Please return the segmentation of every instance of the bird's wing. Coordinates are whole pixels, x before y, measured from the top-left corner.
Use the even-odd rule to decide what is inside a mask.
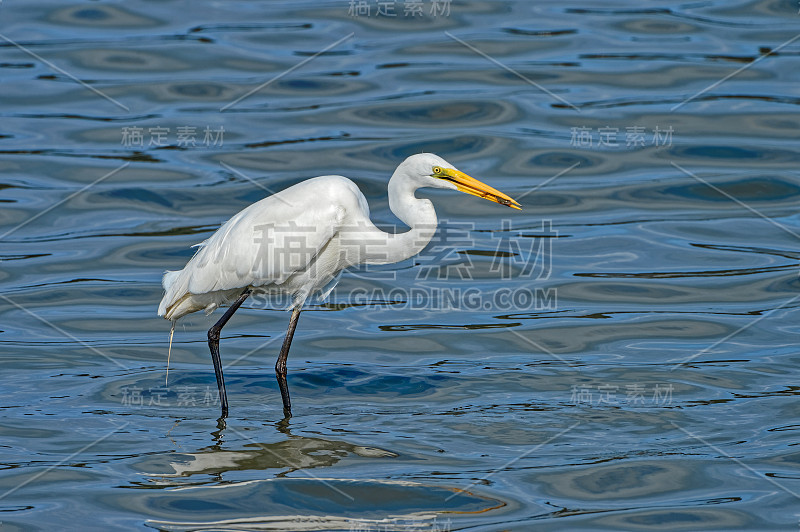
[[[271,201],[272,205],[254,205],[238,214],[201,245],[200,249],[187,266],[193,271],[188,286],[188,291],[195,294],[253,286],[263,286],[271,284],[281,284],[294,273],[304,270],[331,239],[341,225],[345,213],[341,206],[321,202],[312,209],[305,208],[298,210],[287,208],[280,209],[283,215],[276,222],[274,214],[267,211],[265,207],[278,207]]]
[[[164,315],[172,305],[187,294],[205,294],[255,286],[280,285],[293,274],[305,270],[343,225],[349,209],[363,210],[366,202],[355,184],[350,180],[336,176],[326,176],[306,181],[247,207],[229,220],[205,241],[198,245],[199,249],[183,270],[164,274],[164,287],[166,292],[159,309],[159,314]]]

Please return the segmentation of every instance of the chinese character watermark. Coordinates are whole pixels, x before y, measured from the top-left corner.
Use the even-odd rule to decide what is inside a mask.
[[[391,518],[378,521],[358,520],[354,520],[350,525],[350,532],[380,532],[397,531],[410,532],[414,531],[437,532],[451,532],[452,528],[452,523],[449,517],[443,521],[439,521],[436,515],[432,519],[424,517],[412,518]]]
[[[197,126],[186,126],[179,126],[175,128],[175,134],[171,136],[172,130],[168,127],[156,126],[152,127],[126,126],[121,128],[121,145],[127,148],[143,148],[150,147],[161,148],[169,146],[175,146],[179,148],[197,147],[200,142],[203,147],[222,147],[224,143],[224,136],[225,130],[223,126],[212,129],[210,125],[204,127],[202,141],[198,139]]]
[[[413,245],[423,249],[412,259],[418,281],[452,279],[461,281],[474,279],[476,269],[472,258],[476,256],[490,257],[489,272],[503,279],[549,279],[552,272],[553,244],[558,235],[550,220],[542,220],[540,229],[536,231],[513,229],[511,220],[502,220],[500,229],[490,233],[491,243],[476,239],[475,222],[453,222],[443,219],[436,225],[414,227],[418,234]],[[316,280],[319,286],[331,280],[319,277],[330,273],[325,269],[320,270],[315,258],[323,245],[335,237],[341,262],[352,265],[348,272],[364,278],[390,280],[396,280],[396,270],[385,270],[385,265],[396,263],[390,256],[389,236],[371,230],[362,223],[333,228],[304,225],[290,221],[259,225],[253,228],[253,243],[258,250],[258,259],[251,267],[251,273],[256,277],[285,279],[303,270],[303,276]],[[481,267],[479,275],[484,275],[486,268]],[[399,228],[395,232],[402,233],[405,229]]]
[[[535,233],[525,233],[513,230],[511,220],[503,220],[501,224],[501,230],[493,233],[491,237],[497,241],[489,272],[498,273],[502,279],[523,278],[541,280],[549,279],[552,273],[553,243],[558,236],[558,231],[553,229],[552,220],[541,220],[541,230]]]
[[[450,17],[452,0],[349,0],[348,7],[348,15],[352,17],[401,17],[414,18],[427,16],[434,17]]]
[[[128,386],[121,388],[122,395],[120,401],[123,406],[146,408],[147,407],[210,407],[219,405],[219,397],[216,388],[183,385],[176,387],[174,391],[167,387],[154,387],[146,389],[138,386]]]
[[[668,406],[672,404],[673,384],[656,383],[649,388],[642,383],[627,384],[623,387],[608,382],[594,386],[586,385],[573,385],[571,392],[571,404],[606,405],[651,406]]]
[[[414,244],[424,250],[409,260],[410,266],[397,267],[389,254],[392,235],[369,230],[364,223],[333,227],[306,226],[290,221],[258,225],[253,228],[253,241],[258,259],[249,266],[252,277],[284,280],[301,274],[316,291],[302,294],[312,303],[379,308],[388,306],[417,310],[486,310],[516,312],[557,309],[557,293],[554,287],[534,286],[533,282],[549,280],[553,269],[553,243],[559,235],[549,220],[542,220],[540,230],[514,229],[510,220],[502,220],[502,229],[490,233],[488,245],[485,232],[477,233],[474,222],[451,222],[443,219],[437,226],[415,227],[419,241]],[[341,274],[326,267],[326,261],[317,260],[320,249],[335,237],[339,262],[350,266],[344,274],[372,281],[381,280],[395,281],[399,272],[405,274],[410,271],[416,275],[415,281],[392,288],[381,287],[368,290],[362,286],[337,289]],[[266,309],[291,306],[293,296],[266,287],[250,295],[250,307]],[[485,278],[487,273],[494,277],[525,282],[483,290],[474,283],[460,283]],[[452,280],[456,282],[444,284],[435,281]]]
[[[633,125],[625,127],[623,132],[617,127],[606,126],[595,129],[586,126],[572,127],[571,132],[570,145],[575,147],[588,148],[594,147],[605,148],[618,148],[623,146],[627,148],[640,148],[649,145],[659,148],[672,146],[674,130],[672,126],[662,129],[657,125],[648,133],[644,126]],[[624,135],[624,145],[623,142],[622,135]]]

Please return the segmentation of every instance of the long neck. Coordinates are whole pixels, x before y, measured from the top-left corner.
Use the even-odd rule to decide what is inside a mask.
[[[383,264],[399,262],[415,255],[422,251],[429,242],[435,233],[438,222],[436,214],[432,204],[429,200],[416,198],[414,194],[417,187],[407,176],[398,169],[389,181],[388,188],[389,206],[393,213],[404,223],[410,227],[410,231],[395,234],[385,233],[385,242],[374,248],[376,252],[371,252],[365,262],[369,264]]]

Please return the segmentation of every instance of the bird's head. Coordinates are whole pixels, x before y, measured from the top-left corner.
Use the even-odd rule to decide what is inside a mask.
[[[398,171],[402,171],[420,187],[442,188],[459,191],[486,199],[490,201],[516,209],[521,209],[520,204],[507,195],[483,183],[460,171],[442,158],[434,154],[428,153],[420,153],[409,157],[398,167]]]

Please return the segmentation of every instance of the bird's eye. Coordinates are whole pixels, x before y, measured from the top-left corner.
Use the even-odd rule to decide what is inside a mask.
[[[440,175],[443,173],[441,167],[435,166],[434,166],[432,170],[434,175]]]

